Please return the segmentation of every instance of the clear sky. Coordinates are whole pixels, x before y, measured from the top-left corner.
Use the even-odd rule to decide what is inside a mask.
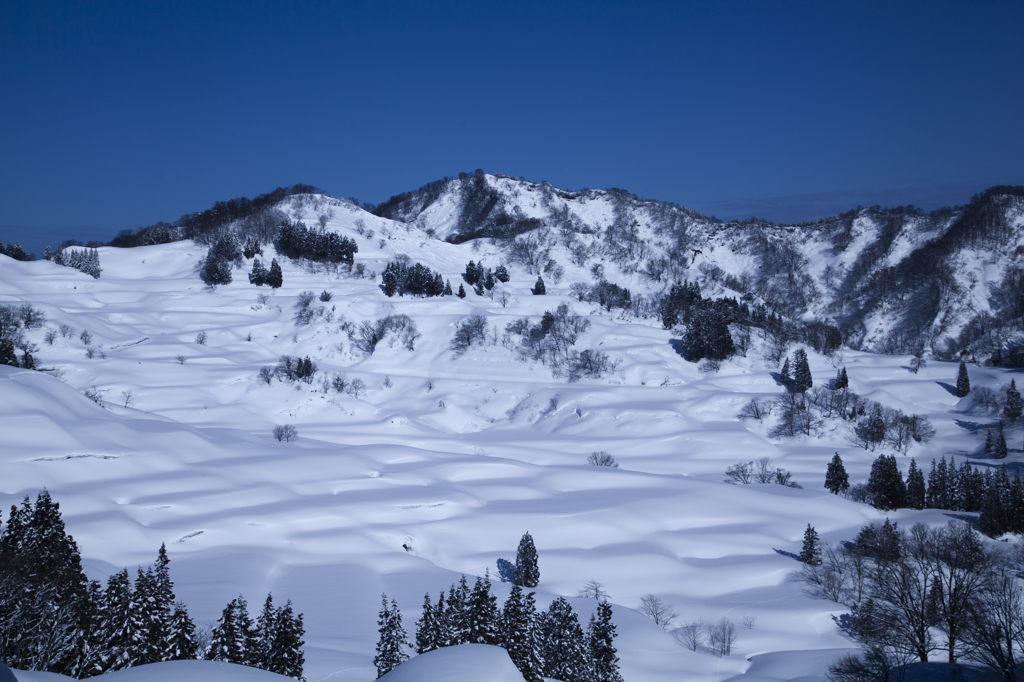
[[[860,204],[939,206],[962,203],[991,184],[1024,184],[1024,2],[555,2],[133,2],[0,2],[0,235],[39,251],[46,240],[111,238],[118,230],[168,220],[234,196],[251,196],[300,181],[332,193],[375,203],[446,175],[482,168],[572,189],[618,187],[725,218],[757,215],[777,220],[801,220],[843,211]]]

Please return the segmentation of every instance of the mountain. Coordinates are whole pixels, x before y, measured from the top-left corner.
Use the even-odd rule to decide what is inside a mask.
[[[301,189],[128,234],[80,259],[93,274],[45,260],[24,263],[0,254],[0,332],[20,363],[28,350],[37,370],[0,365],[0,509],[47,488],[80,548],[88,577],[103,580],[123,567],[147,566],[166,542],[175,590],[199,625],[210,625],[240,592],[256,605],[268,591],[306,616],[306,679],[371,681],[381,592],[396,600],[411,635],[423,602],[466,576],[490,574],[500,604],[511,591],[498,572],[529,531],[539,553],[538,607],[565,595],[585,625],[598,602],[577,593],[595,580],[610,597],[623,676],[631,682],[678,679],[683,674],[721,680],[744,674],[755,654],[772,672],[788,666],[808,679],[823,675],[828,659],[856,645],[837,624],[849,609],[804,582],[796,556],[809,523],[828,544],[853,540],[864,525],[885,520],[943,526],[952,514],[972,519],[977,511],[880,509],[824,489],[826,468],[838,452],[853,484],[865,484],[879,454],[896,452],[899,471],[945,457],[998,471],[983,444],[1013,373],[1005,367],[970,363],[971,395],[956,397],[957,364],[943,360],[942,341],[958,337],[971,319],[948,323],[923,366],[907,354],[868,353],[903,324],[896,312],[919,304],[891,293],[926,263],[966,262],[947,279],[975,296],[950,308],[951,321],[987,304],[997,330],[1014,323],[1003,281],[1019,262],[1020,194],[997,188],[943,217],[871,208],[809,226],[779,226],[757,221],[725,224],[684,209],[615,191],[568,192],[505,177],[474,174],[373,208]],[[796,424],[779,369],[785,357],[800,365],[798,349],[807,353],[814,418]],[[816,319],[850,324],[829,312],[840,300],[864,320],[864,337],[846,336],[858,348],[808,343]],[[691,330],[718,314],[737,352],[695,362],[685,354]],[[684,622],[724,620],[737,626],[731,654],[684,647]],[[310,251],[348,243],[337,260],[289,257],[273,242],[284,220],[294,236],[306,224]],[[386,294],[382,274],[399,270],[406,284],[426,272],[467,295]],[[726,469],[764,459],[771,483],[726,484]],[[844,367],[857,400],[825,415],[831,382]],[[466,279],[468,262],[494,275],[504,265],[510,278],[478,293]],[[248,280],[257,260],[281,265],[282,287],[257,286]],[[655,596],[681,615],[663,628],[643,614],[644,597]],[[869,442],[860,435],[875,411],[896,426],[892,437]],[[231,282],[212,286],[203,280],[211,256],[222,251]],[[1011,466],[1022,459],[1020,422],[1005,426]],[[935,437],[895,439],[899,425],[928,423]],[[261,241],[262,255],[230,254],[234,239]],[[860,263],[869,271],[843,300],[837,293]],[[665,329],[666,303],[680,303],[678,324]],[[846,274],[826,288],[827,266]],[[990,335],[1008,348],[1014,337]]]

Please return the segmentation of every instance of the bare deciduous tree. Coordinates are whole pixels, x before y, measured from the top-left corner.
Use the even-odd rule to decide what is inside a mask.
[[[653,620],[655,624],[665,629],[669,628],[672,621],[678,617],[678,613],[666,602],[659,597],[652,594],[646,594],[641,597],[640,611]]]

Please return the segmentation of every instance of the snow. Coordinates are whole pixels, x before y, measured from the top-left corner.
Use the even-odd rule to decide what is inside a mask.
[[[282,682],[291,679],[277,674],[240,665],[214,661],[173,661],[139,666],[125,670],[105,674],[102,679],[114,682],[271,682]],[[73,680],[74,678],[56,674],[31,671],[16,671],[18,682],[55,682]]]
[[[412,658],[380,679],[390,682],[522,682],[524,678],[515,667],[505,650],[499,647],[477,644],[467,644],[437,650]]]
[[[64,378],[0,366],[0,504],[5,508],[46,487],[58,502],[92,579],[151,561],[166,541],[177,592],[199,625],[209,625],[239,592],[256,605],[268,591],[305,614],[307,680],[372,681],[380,593],[396,598],[411,636],[425,591],[435,598],[462,575],[495,575],[497,558],[513,559],[522,533],[533,534],[540,557],[539,605],[567,595],[585,626],[596,603],[573,595],[589,578],[603,583],[612,600],[623,676],[630,682],[688,677],[782,679],[819,676],[838,653],[854,646],[833,624],[845,607],[813,596],[794,575],[802,534],[810,522],[827,542],[852,538],[861,526],[885,517],[869,507],[830,495],[822,486],[827,462],[839,451],[854,483],[864,481],[877,454],[852,445],[847,422],[817,438],[770,439],[769,424],[738,418],[747,400],[781,393],[757,347],[707,375],[675,353],[660,323],[607,314],[567,296],[578,269],[558,256],[569,275],[545,297],[529,293],[537,276],[513,266],[509,307],[469,292],[468,298],[386,298],[375,280],[313,271],[283,261],[284,287],[274,291],[249,285],[241,269],[231,284],[211,290],[195,274],[206,248],[182,242],[127,250],[100,248],[101,280],[46,262],[18,263],[0,255],[0,304],[32,303],[46,312],[48,326],[71,325],[77,332],[46,346],[41,329],[30,332],[40,366],[60,369]],[[831,359],[809,352],[813,377],[820,386],[846,365],[852,387],[863,396],[931,418],[938,435],[929,446],[915,445],[899,464],[976,453],[980,442],[947,386],[955,382],[956,365],[931,362],[915,376],[905,369],[908,358],[846,351]],[[593,322],[577,347],[603,350],[621,363],[611,375],[568,384],[540,364],[519,362],[499,341],[504,324],[526,315],[533,320],[564,301]],[[357,261],[378,272],[395,253],[406,253],[458,285],[466,261],[500,262],[499,251],[481,240],[454,246],[343,203],[327,226],[358,241]],[[648,592],[663,598],[687,620],[731,618],[739,636],[731,658],[690,651],[636,610]],[[257,384],[256,373],[283,354],[312,357],[323,372],[344,372],[368,385],[359,399],[305,384]],[[398,681],[458,668],[476,679],[516,679],[492,649],[463,647],[414,659],[392,674]],[[408,314],[422,333],[413,352],[386,341],[366,358],[338,327],[394,313]],[[766,456],[792,472],[804,489],[722,483],[726,466]],[[499,338],[456,358],[447,346],[458,321],[474,313],[485,314]],[[332,291],[333,320],[295,326],[295,304],[300,291]],[[1008,383],[1004,370],[971,367],[972,387]],[[941,511],[891,513],[902,524],[947,522]],[[585,466],[586,456],[608,450],[621,465],[618,469]],[[295,424],[299,440],[280,444],[270,434],[275,424]],[[133,680],[163,679],[156,668],[114,674]],[[606,210],[583,192],[572,210]],[[93,360],[77,336],[84,328],[92,333]],[[103,408],[82,395],[93,386],[103,393]],[[372,238],[357,234],[356,220],[376,232]],[[232,674],[266,678],[264,672],[232,669]],[[507,584],[494,584],[500,602],[508,596]],[[739,626],[744,615],[757,619],[753,630]],[[126,408],[121,393],[130,390],[135,402]],[[19,679],[57,679],[37,672]]]

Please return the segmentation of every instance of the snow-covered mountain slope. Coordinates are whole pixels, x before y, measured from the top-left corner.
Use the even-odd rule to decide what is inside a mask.
[[[850,346],[884,353],[931,351],[948,360],[965,348],[986,355],[1010,336],[1018,343],[1024,307],[1019,294],[1024,276],[1024,187],[993,187],[966,206],[925,214],[911,206],[892,209],[860,208],[838,216],[800,225],[778,225],[755,219],[725,223],[678,206],[641,198],[621,190],[585,190],[573,192],[506,176],[462,174],[395,197],[374,209],[378,215],[414,225],[437,237],[457,242],[476,237],[491,237],[504,245],[510,257],[549,273],[563,261],[572,261],[582,270],[565,273],[570,282],[586,277],[589,267],[600,266],[606,278],[635,291],[660,291],[668,281],[686,279],[700,282],[703,289],[748,297],[786,315],[835,323]]]
[[[623,675],[630,682],[676,679],[685,674],[720,680],[745,672],[749,655],[800,649],[798,669],[821,671],[819,650],[853,646],[832,621],[845,607],[815,597],[793,576],[803,530],[811,523],[827,542],[852,538],[861,526],[884,517],[870,507],[830,495],[821,485],[833,452],[841,453],[853,482],[864,482],[876,453],[852,444],[849,422],[829,423],[817,436],[783,440],[769,437],[770,424],[738,417],[749,399],[781,394],[758,338],[747,353],[708,373],[681,358],[659,320],[609,313],[570,294],[569,285],[586,277],[599,257],[577,266],[558,244],[547,255],[565,273],[548,279],[547,296],[532,295],[536,272],[509,256],[501,240],[436,240],[418,225],[375,216],[345,202],[316,197],[280,205],[293,220],[329,215],[324,228],[357,240],[365,278],[281,259],[283,288],[254,287],[238,269],[231,284],[210,288],[197,275],[207,249],[190,241],[128,249],[100,248],[101,279],[44,261],[23,263],[0,256],[0,305],[32,304],[47,314],[47,324],[25,333],[43,373],[0,366],[0,504],[5,508],[46,487],[59,503],[91,577],[102,579],[122,567],[151,563],[160,544],[166,541],[177,591],[199,624],[209,624],[240,591],[254,604],[268,591],[305,613],[307,680],[371,680],[381,591],[397,599],[410,632],[426,591],[434,597],[462,575],[495,574],[497,558],[513,559],[522,533],[532,533],[540,555],[539,604],[565,594],[586,622],[596,602],[572,596],[589,579],[600,581],[612,598]],[[905,369],[908,358],[845,350],[830,358],[810,352],[811,369],[819,386],[847,366],[852,388],[867,398],[931,418],[938,436],[909,450],[919,463],[944,455],[976,454],[980,443],[973,428],[983,421],[943,387],[955,381],[956,365],[934,361],[915,375]],[[603,352],[617,365],[611,372],[569,383],[538,362],[524,361],[504,337],[505,324],[526,316],[535,322],[564,302],[591,323],[575,346]],[[377,273],[399,253],[437,271],[457,289],[466,261],[511,264],[507,296],[385,297]],[[663,598],[687,620],[752,617],[755,628],[740,628],[732,657],[690,651],[636,610],[649,592]],[[346,331],[386,315],[408,315],[421,333],[411,351],[392,334],[368,357]],[[727,465],[764,456],[791,471],[803,490],[774,485],[731,486],[721,482]],[[260,368],[274,366],[282,355],[311,358],[319,368],[314,382],[259,381]],[[449,346],[458,324],[477,313],[488,320],[486,339],[458,355]],[[972,385],[994,387],[1009,382],[1007,369],[971,367]],[[606,260],[607,269],[642,292],[661,286]],[[296,319],[301,292],[331,292],[330,302],[313,301],[308,324]],[[945,523],[944,513],[903,511],[891,515],[902,523]],[[722,262],[752,268],[755,256],[715,245]],[[364,383],[363,391],[338,392],[320,379],[341,376]],[[593,451],[612,453],[620,468],[586,466]],[[275,424],[295,426],[299,440],[281,443],[271,436]],[[1011,431],[1011,461],[1020,460],[1020,434]],[[69,328],[47,344],[46,330]],[[509,586],[494,585],[502,603]]]

